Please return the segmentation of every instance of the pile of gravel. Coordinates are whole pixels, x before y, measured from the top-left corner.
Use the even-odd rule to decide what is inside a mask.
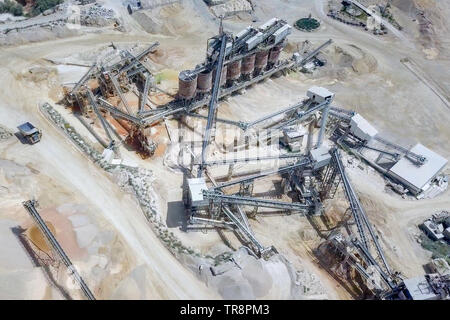
[[[226,2],[221,4],[215,5],[210,6],[211,10],[216,17],[225,16],[229,16],[244,12],[252,13],[253,9],[250,3],[246,0],[230,0]]]
[[[1,126],[0,127],[0,141],[3,140],[9,139],[13,134],[7,129]]]
[[[80,19],[81,24],[85,26],[101,27],[108,26],[114,24],[120,24],[115,14],[114,10],[105,8],[96,2],[93,6],[87,6],[82,8],[80,14],[81,14]]]

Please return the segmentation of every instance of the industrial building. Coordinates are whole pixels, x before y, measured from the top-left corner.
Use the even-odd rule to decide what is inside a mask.
[[[432,180],[441,172],[448,162],[446,159],[419,143],[409,150],[412,152],[423,155],[427,160],[423,165],[417,166],[404,158],[400,159],[390,170],[392,176],[407,187],[413,194],[418,194],[430,188]]]
[[[378,133],[378,131],[365,119],[359,114],[356,113],[356,114],[351,117],[350,124],[350,129],[352,134],[357,137],[363,141],[371,141],[371,139],[375,137]]]
[[[314,60],[318,53],[332,43],[331,39],[300,57],[297,53],[288,59],[281,60],[281,54],[292,28],[283,20],[274,18],[258,27],[248,27],[235,35],[225,32],[221,26],[219,34],[207,41],[205,61],[199,63],[194,69],[180,71],[178,78],[179,85],[176,97],[159,88],[151,71],[144,61],[146,57],[155,52],[160,44],[156,42],[137,54],[132,53],[128,50],[117,51],[117,56],[93,65],[83,77],[71,88],[67,88],[66,104],[80,112],[82,122],[100,143],[106,148],[113,142],[126,143],[144,156],[152,156],[158,146],[151,136],[150,127],[169,117],[201,117],[196,111],[201,108],[228,96],[274,75],[299,68]],[[168,102],[160,105],[154,105],[149,102],[151,95],[158,93],[164,93]],[[131,94],[138,94],[139,100],[137,109],[128,101]],[[89,119],[95,119],[93,123]]]
[[[360,115],[354,112],[334,107],[331,107],[330,115],[336,120],[338,124],[334,134],[337,143],[358,157],[363,159],[370,165],[380,172],[392,181],[392,185],[396,186],[395,190],[404,193],[408,192],[419,198],[430,189],[436,188],[444,191],[446,187],[442,188],[435,179],[440,176],[448,161],[437,153],[427,148],[419,143],[409,149],[399,145],[381,136],[376,129],[365,119]],[[442,181],[448,181],[445,177]]]

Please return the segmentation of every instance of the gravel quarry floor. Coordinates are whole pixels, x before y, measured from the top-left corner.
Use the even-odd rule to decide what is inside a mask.
[[[33,197],[39,200],[42,215],[53,222],[60,240],[68,254],[82,271],[87,273],[87,281],[99,299],[211,299],[227,297],[220,289],[221,284],[206,284],[167,250],[149,227],[135,199],[121,190],[106,174],[93,164],[68,141],[66,137],[39,113],[38,104],[47,101],[57,108],[83,136],[88,137],[87,131],[71,113],[56,104],[62,97],[61,84],[76,81],[82,73],[74,67],[50,64],[47,59],[72,59],[87,65],[93,54],[113,43],[122,45],[147,44],[159,40],[161,55],[151,62],[158,71],[177,72],[194,66],[203,59],[207,39],[216,33],[218,23],[201,0],[187,1],[142,13],[135,19],[113,1],[107,1],[109,7],[122,14],[128,35],[110,30],[22,45],[0,48],[0,126],[15,134],[18,124],[29,121],[44,132],[42,142],[32,146],[22,144],[15,136],[0,141],[0,236],[5,244],[0,249],[0,299],[62,299],[63,295],[55,286],[51,286],[40,268],[35,267],[10,230],[15,226],[29,227],[33,223],[20,203]],[[450,13],[450,8],[438,1],[415,1],[429,16],[434,23],[434,36],[425,44],[416,25],[412,20],[410,7],[399,1],[392,1],[400,23],[406,25],[402,35],[375,36],[361,29],[345,25],[326,17],[325,1],[280,1],[262,0],[257,2],[255,13],[259,24],[275,16],[286,19],[290,24],[310,14],[321,21],[321,28],[308,34],[295,29],[289,38],[288,51],[307,40],[317,45],[331,38],[335,41],[326,51],[328,64],[310,75],[296,74],[266,81],[247,90],[245,94],[231,97],[220,105],[219,116],[237,120],[242,117],[250,120],[297,102],[312,85],[323,86],[336,93],[335,105],[359,112],[385,136],[407,147],[419,142],[449,159],[450,111],[436,94],[399,61],[405,57],[413,59],[426,75],[442,85],[445,95],[450,96],[450,75],[442,70],[450,70],[450,42],[442,36],[450,27],[445,19]],[[383,242],[389,262],[406,276],[412,277],[423,273],[423,266],[431,256],[412,237],[417,224],[436,211],[450,209],[450,190],[432,200],[405,200],[385,192],[381,179],[358,168],[350,168],[350,177],[372,222],[383,236]],[[294,268],[320,280],[306,280],[315,288],[318,298],[351,299],[350,295],[320,266],[311,251],[321,240],[307,219],[293,215],[286,217],[264,217],[249,221],[256,235],[264,245],[274,245],[290,262]],[[184,210],[181,201],[183,175],[164,166],[164,150],[152,159],[145,160],[122,147],[121,154],[138,164],[153,171],[159,198],[161,217],[179,239],[203,252],[219,252],[226,248],[216,232],[185,234],[179,230],[178,219]],[[225,29],[235,32],[253,23],[250,15],[243,14],[223,21]],[[289,288],[275,288],[267,294],[254,297],[290,298]],[[161,84],[166,90],[176,89],[177,81],[169,77]],[[334,205],[340,210],[345,210],[342,193]],[[161,141],[169,141],[164,127],[160,126]],[[170,119],[167,126],[175,129],[179,124]],[[272,181],[265,181],[264,186],[273,187]],[[74,291],[73,298],[83,298]]]

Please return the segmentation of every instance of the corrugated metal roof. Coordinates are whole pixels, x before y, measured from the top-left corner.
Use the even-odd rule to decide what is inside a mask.
[[[353,133],[357,133],[358,130],[369,137],[373,138],[374,136],[378,134],[378,131],[364,118],[359,114],[358,113],[354,115],[353,115],[351,119],[351,126]]]
[[[423,165],[419,166],[415,165],[408,159],[404,157],[397,162],[390,170],[392,172],[412,185],[419,189],[423,189],[425,185],[441,171],[448,162],[448,160],[419,143],[410,150],[412,152],[426,157],[427,161]]]

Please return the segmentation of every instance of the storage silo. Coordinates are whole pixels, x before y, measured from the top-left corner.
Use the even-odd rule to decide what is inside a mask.
[[[267,50],[263,50],[256,53],[255,62],[255,75],[259,75],[263,69],[264,70],[266,68],[268,61],[268,57],[269,53]]]
[[[179,85],[178,96],[182,99],[192,99],[195,95],[197,87],[197,74],[193,74],[190,70],[185,70],[179,73]]]
[[[238,61],[234,61],[228,64],[227,73],[227,82],[230,83],[231,83],[239,79],[241,75],[241,65],[242,61],[240,60],[236,60]]]
[[[268,61],[268,67],[271,68],[277,64],[283,47],[282,45],[275,45],[270,51]]]
[[[241,71],[242,75],[245,79],[249,79],[253,73],[255,68],[255,60],[256,56],[254,53],[243,58],[242,62],[242,66]]]
[[[197,91],[200,93],[206,93],[210,91],[212,87],[212,79],[213,75],[212,70],[206,69],[208,70],[203,71],[198,74],[197,85]]]

